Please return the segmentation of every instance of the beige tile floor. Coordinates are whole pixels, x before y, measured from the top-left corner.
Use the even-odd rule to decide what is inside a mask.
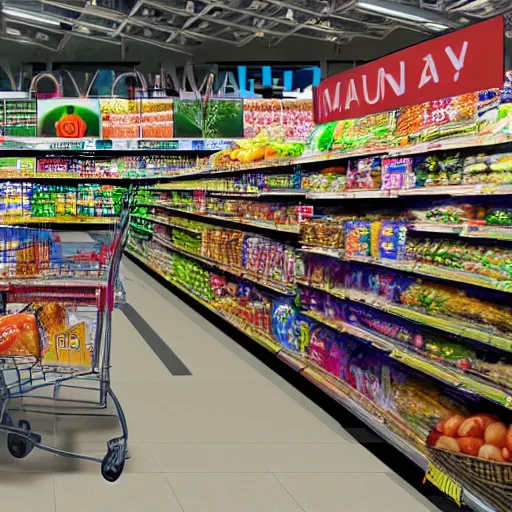
[[[130,433],[130,459],[120,480],[115,484],[108,484],[101,478],[98,464],[56,457],[37,450],[22,461],[12,459],[6,451],[4,438],[0,436],[0,509],[21,512],[137,512],[141,511],[192,512],[367,512],[377,511],[418,512],[438,510],[362,446],[333,419],[254,357],[128,261],[122,267],[129,301],[190,369],[192,376],[172,376],[121,311],[115,311],[113,333],[113,387],[126,412]],[[107,419],[70,417],[52,421],[35,418],[33,428],[40,428],[49,444],[55,442],[59,447],[102,457],[105,452],[105,441],[116,435],[116,425]]]

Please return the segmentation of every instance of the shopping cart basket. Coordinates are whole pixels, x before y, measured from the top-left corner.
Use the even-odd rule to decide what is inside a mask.
[[[104,232],[91,232],[85,241],[66,240],[66,234],[46,229],[34,229],[0,225],[0,432],[6,432],[9,453],[20,460],[37,448],[59,455],[101,462],[101,472],[106,481],[115,482],[122,473],[127,455],[127,425],[121,405],[110,387],[110,360],[112,313],[114,307],[121,259],[127,236],[129,217],[127,208],[119,220]],[[102,458],[72,453],[46,444],[43,435],[32,430],[30,422],[22,416],[29,414],[75,415],[80,414],[109,416],[108,411],[112,406],[120,424],[121,436],[107,441],[107,454]],[[94,399],[63,397],[64,389],[69,393],[90,393]],[[13,416],[22,417],[14,422]]]

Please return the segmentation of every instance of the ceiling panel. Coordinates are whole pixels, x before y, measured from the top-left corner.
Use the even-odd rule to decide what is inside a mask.
[[[188,53],[195,47],[214,41],[241,48],[257,38],[264,39],[268,47],[276,46],[288,38],[327,42],[342,46],[356,39],[381,40],[397,29],[406,30],[422,34],[427,37],[499,14],[512,13],[512,0],[241,0],[2,0],[2,38],[58,50],[71,38],[91,38],[106,44],[121,44],[123,40],[133,40],[177,52]]]

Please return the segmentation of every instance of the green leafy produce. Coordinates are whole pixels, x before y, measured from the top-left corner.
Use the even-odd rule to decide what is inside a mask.
[[[189,252],[197,254],[201,254],[201,238],[184,232],[177,229],[173,229],[172,234],[172,240],[173,244]]]
[[[512,210],[506,209],[493,209],[486,217],[486,222],[490,225],[507,226],[512,225]]]
[[[313,152],[324,152],[330,150],[334,140],[333,136],[334,130],[337,124],[336,122],[331,122],[318,126],[311,134],[308,140],[307,147]]]

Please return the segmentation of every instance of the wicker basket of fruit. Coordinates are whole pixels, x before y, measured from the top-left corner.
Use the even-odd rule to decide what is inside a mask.
[[[467,418],[459,415],[455,415],[440,423],[432,430],[427,441],[427,448],[431,462],[462,486],[482,498],[499,511],[512,511],[512,464],[510,463],[512,447],[512,425],[508,427],[495,416],[487,414],[478,414]]]

